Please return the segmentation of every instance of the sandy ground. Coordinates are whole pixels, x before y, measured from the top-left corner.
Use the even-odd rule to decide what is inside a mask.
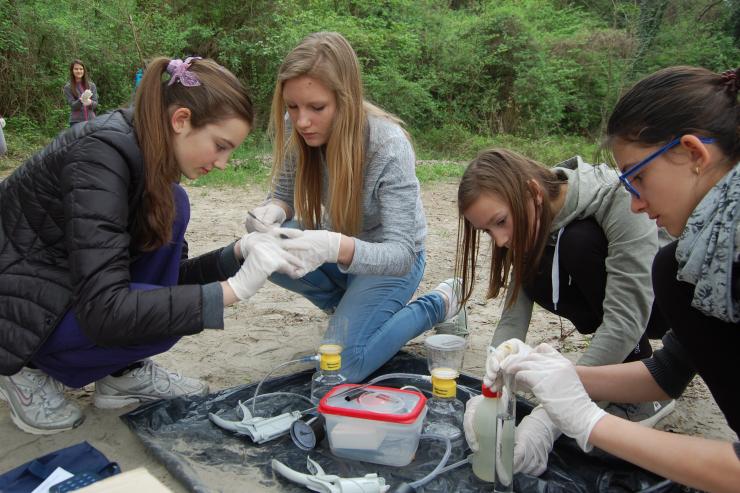
[[[169,352],[155,358],[160,364],[181,370],[184,374],[204,379],[216,390],[260,379],[276,363],[289,360],[297,353],[306,354],[315,348],[326,322],[325,315],[298,296],[269,284],[248,302],[226,308],[225,331],[207,331],[195,336],[185,338]],[[93,386],[68,392],[84,409],[86,419],[82,426],[72,431],[50,436],[37,436],[24,433],[13,425],[5,402],[0,402],[0,473],[46,453],[86,440],[127,470],[143,466],[175,492],[186,491],[146,450],[118,416],[129,409],[118,412],[97,410],[92,404]],[[247,209],[259,202],[266,192],[263,188],[253,186],[246,189],[188,188],[193,209],[187,238],[193,256],[225,245],[241,234],[243,217]],[[427,240],[428,263],[418,293],[426,293],[441,280],[451,277],[454,257],[457,222],[455,210],[456,182],[432,183],[423,187],[423,199],[427,214],[429,233]],[[659,427],[667,430],[728,440],[735,438],[702,381],[696,378],[678,403],[676,411],[660,423]],[[470,341],[464,364],[466,372],[481,376],[487,347],[501,311],[501,303],[496,299],[485,303],[484,280],[479,278],[476,291],[469,305]],[[574,359],[586,346],[588,340],[575,333],[561,340],[561,320],[536,308],[527,342],[534,345],[544,341],[553,344]],[[423,336],[408,343],[412,350],[421,351]],[[570,332],[570,323],[562,321],[563,332]]]

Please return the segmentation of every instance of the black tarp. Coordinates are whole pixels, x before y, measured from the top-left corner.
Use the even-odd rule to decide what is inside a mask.
[[[299,451],[288,435],[258,446],[248,439],[218,428],[208,420],[208,412],[227,412],[226,419],[236,419],[235,409],[239,400],[245,401],[254,395],[256,383],[219,391],[202,398],[181,399],[155,402],[124,415],[123,419],[151,451],[185,487],[194,492],[228,491],[250,491],[244,486],[257,482],[265,489],[288,492],[302,492],[306,489],[272,473],[270,462],[273,457],[299,472],[306,472],[306,455],[310,456],[322,466],[327,474],[354,477],[376,472],[394,487],[403,482],[410,482],[425,476],[441,458],[443,447],[433,441],[421,440],[414,460],[407,467],[397,468],[336,458],[331,453],[326,440],[316,449],[310,452]],[[546,493],[600,493],[613,492],[674,493],[691,491],[601,451],[585,455],[571,439],[561,436],[549,458],[548,470],[539,477],[522,474],[515,475],[515,491]],[[468,464],[442,475],[419,490],[425,492],[475,492],[492,491],[492,485],[478,480],[473,474]],[[260,394],[281,391],[309,395],[311,370],[266,381],[260,390]],[[309,403],[298,398],[275,396],[257,400],[257,415],[273,416],[288,411],[308,409]],[[371,377],[391,373],[427,373],[426,361],[416,356],[401,352]],[[457,381],[477,394],[482,381],[463,374]],[[388,380],[380,385],[393,386],[414,385],[425,391],[431,389],[417,380],[409,381]],[[532,409],[528,402],[520,400],[517,406],[517,422]],[[464,401],[468,398],[467,392],[458,392],[458,398]],[[457,447],[457,458],[466,454]]]

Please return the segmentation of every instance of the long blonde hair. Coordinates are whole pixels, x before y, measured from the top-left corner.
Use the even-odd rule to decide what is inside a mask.
[[[211,59],[195,59],[187,70],[195,74],[201,85],[187,87],[178,82],[171,84],[162,78],[171,59],[160,57],[149,62],[135,96],[134,125],[144,161],[145,183],[143,206],[136,211],[134,219],[134,236],[137,246],[144,251],[153,250],[170,242],[175,211],[171,184],[179,181],[181,172],[174,156],[169,116],[171,108],[185,107],[191,110],[191,124],[195,129],[233,117],[240,118],[251,126],[255,122],[252,102],[245,88],[233,74]]]
[[[360,66],[356,55],[350,44],[341,34],[332,32],[317,32],[309,35],[287,55],[278,72],[271,108],[270,129],[273,140],[273,184],[285,167],[286,161],[295,159],[296,165],[294,205],[296,216],[304,227],[315,230],[321,224],[321,148],[307,146],[294,127],[289,137],[285,136],[285,102],[283,98],[283,88],[286,81],[302,76],[307,76],[317,79],[335,94],[337,106],[330,135],[326,145],[326,159],[330,181],[328,189],[330,201],[327,205],[328,213],[334,230],[349,235],[356,235],[362,229],[362,194],[364,173],[367,119],[368,115],[382,116],[402,125],[399,119],[364,100]]]

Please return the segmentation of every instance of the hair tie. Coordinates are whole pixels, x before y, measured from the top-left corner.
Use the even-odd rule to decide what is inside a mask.
[[[179,81],[183,86],[188,87],[200,86],[201,84],[195,73],[188,70],[192,64],[193,61],[201,59],[201,57],[189,57],[184,60],[178,59],[172,59],[169,63],[166,70],[172,76],[168,83],[168,87]]]
[[[722,83],[726,88],[726,89],[732,93],[737,94],[740,89],[740,68],[732,70],[728,70],[722,73],[721,76]]]

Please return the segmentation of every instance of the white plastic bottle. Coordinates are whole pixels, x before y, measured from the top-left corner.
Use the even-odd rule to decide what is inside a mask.
[[[499,392],[492,392],[485,384],[482,388],[483,401],[477,407],[473,420],[473,428],[478,445],[478,451],[471,455],[470,460],[474,474],[480,479],[487,482],[494,482],[495,478],[496,460],[496,449],[497,419],[499,412]]]

